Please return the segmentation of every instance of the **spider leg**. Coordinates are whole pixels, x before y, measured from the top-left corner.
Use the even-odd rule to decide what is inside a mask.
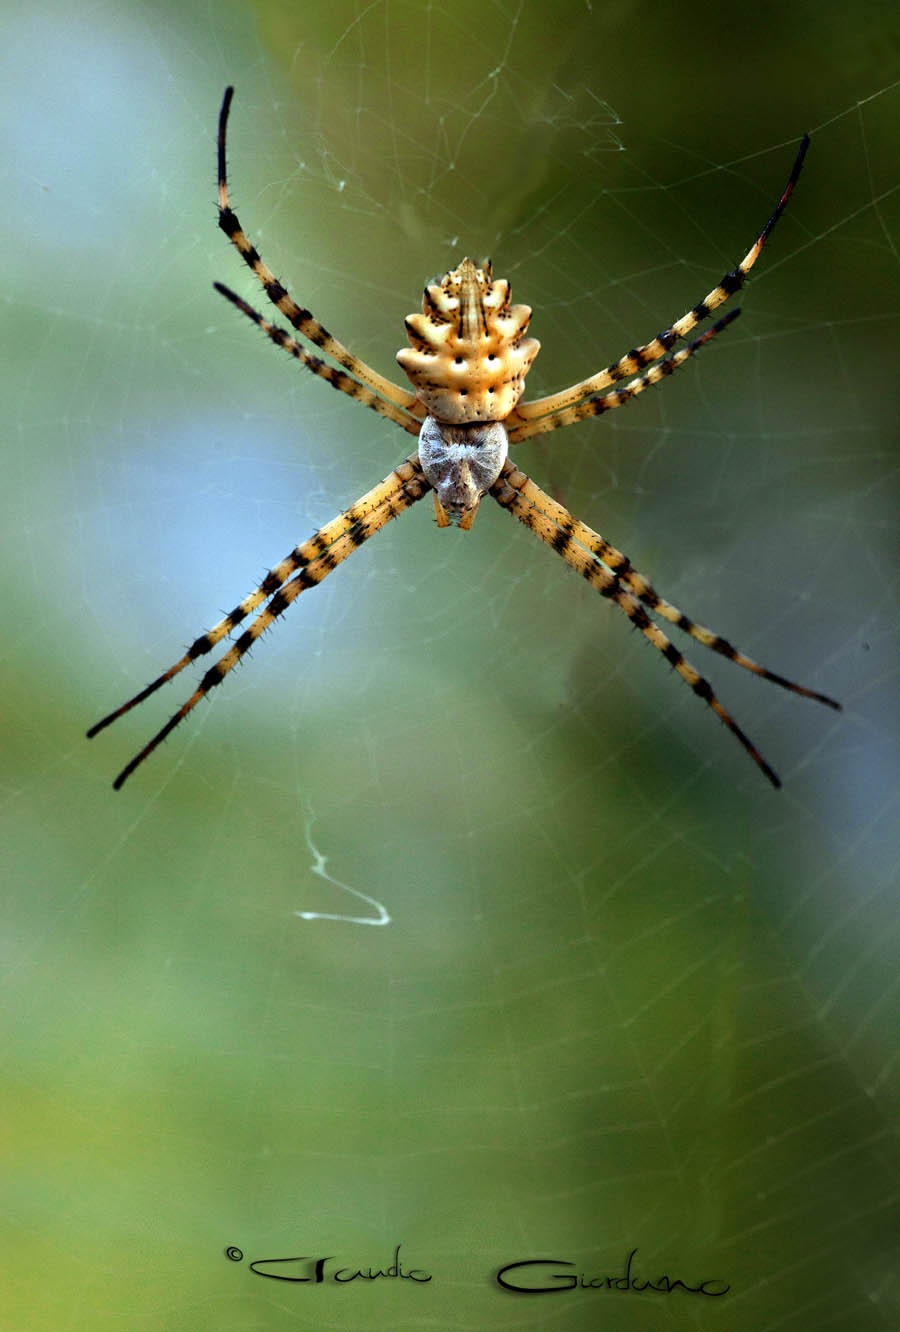
[[[306,351],[297,340],[263,317],[245,301],[223,284],[215,281],[214,288],[245,314],[277,345],[285,349],[311,371],[339,390],[397,424],[410,433],[418,435],[421,428],[421,420],[359,383],[343,370],[337,369],[318,357]]]
[[[539,419],[508,427],[508,439],[511,446],[533,436],[567,426],[587,417],[596,416],[626,404],[645,390],[671,374],[698,350],[729,325],[740,313],[740,308],[734,308],[687,346],[657,362],[625,386],[556,411]]]
[[[601,372],[558,393],[518,405],[516,411],[521,419],[531,419],[564,409],[638,371],[664,354],[680,338],[685,336],[705,318],[741,288],[787,204],[801,171],[809,143],[809,134],[803,137],[786,185],[775,209],[758,237],[736,268],[725,275],[707,296],[667,329],[656,336],[651,342],[633,349]]]
[[[548,517],[525,497],[509,480],[518,471],[508,462],[490,492],[499,503],[557,553],[604,597],[612,601],[672,665],[689,686],[719,717],[731,731],[774,787],[782,785],[779,777],[717,698],[710,685],[695,669],[650,617],[634,593],[596,559],[592,552],[581,546],[571,532]]]
[[[423,476],[417,455],[413,454],[373,488],[295,549],[270,571],[255,590],[242,601],[212,629],[199,636],[180,659],[136,695],[93,726],[86,734],[90,739],[155,692],[199,657],[209,652],[253,611],[276,593],[289,578],[329,555],[339,541],[348,537],[350,533],[364,532],[363,541],[394,515],[386,511],[386,506],[399,500],[408,486],[428,485]],[[377,526],[369,530],[368,523],[380,518]],[[350,554],[351,546],[336,562]]]
[[[219,225],[258,279],[270,300],[282,312],[299,334],[318,347],[351,374],[400,408],[412,408],[417,402],[415,395],[383,377],[354,355],[319,323],[308,309],[298,306],[261,258],[257,250],[248,239],[230,205],[226,172],[226,129],[234,89],[230,85],[225,92],[220,113],[218,131],[218,191]],[[350,386],[355,384],[354,380],[334,385],[353,396],[358,396]]]
[[[842,705],[828,696],[798,684],[760,665],[734,647],[728,640],[692,620],[675,606],[660,596],[647,579],[633,568],[629,559],[590,527],[576,519],[563,506],[553,499],[520,470],[512,469],[506,472],[506,483],[516,490],[562,531],[594,555],[652,611],[673,624],[701,644],[747,670],[790,691],[840,710]]]
[[[352,526],[327,549],[280,588],[228,651],[206,672],[196,690],[151,740],[123,769],[113,783],[114,789],[120,789],[130,775],[213,688],[217,686],[242,658],[256,641],[303,591],[318,584],[344,560],[392,519],[398,516],[425,494],[431,488],[424,476],[418,473],[401,487],[397,492]]]

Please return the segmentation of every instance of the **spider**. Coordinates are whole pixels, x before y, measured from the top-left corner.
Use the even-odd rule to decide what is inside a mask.
[[[488,495],[557,553],[603,597],[613,602],[730,730],[772,784],[780,787],[780,778],[713,693],[712,688],[659,627],[649,611],[736,664],[791,691],[839,710],[839,702],[767,670],[661,597],[628,558],[541,489],[508,459],[508,446],[623,406],[676,370],[738,317],[735,308],[678,351],[670,349],[741,288],[789,200],[801,171],[810,138],[804,135],[779,203],[746,256],[698,304],[645,345],[634,348],[605,369],[558,393],[523,402],[524,380],[541,344],[527,336],[531,308],[510,302],[510,283],[494,279],[489,260],[479,267],[468,258],[424,289],[422,309],[404,320],[410,345],[396,354],[415,392],[385,379],[348,350],[307,309],[298,306],[262,260],[230,205],[226,173],[226,131],[234,89],[226,88],[218,123],[218,224],[295,332],[336,364],[312,352],[221,283],[213,286],[277,344],[318,377],[418,438],[417,450],[357,501],[296,548],[264,577],[258,587],[148,686],[92,727],[87,736],[94,736],[217,645],[260,606],[266,605],[203,677],[192,695],[114,780],[116,790],[211,690],[220,684],[262,634],[302,592],[317,585],[365,541],[432,490],[437,526],[470,530],[482,498]]]

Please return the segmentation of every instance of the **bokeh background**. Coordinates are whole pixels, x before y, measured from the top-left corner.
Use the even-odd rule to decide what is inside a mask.
[[[898,1232],[898,771],[897,422],[899,30],[895,6],[567,3],[227,3],[7,4],[1,87],[5,157],[3,572],[7,617],[3,660],[5,1325],[39,1329],[554,1328],[882,1329],[900,1324]],[[689,653],[785,780],[778,793],[628,623],[495,506],[485,504],[470,535],[436,531],[427,502],[390,527],[293,609],[231,678],[117,795],[111,778],[194,687],[189,674],[88,745],[85,727],[157,674],[295,544],[379,479],[410,449],[407,436],[301,372],[214,294],[215,278],[262,299],[215,224],[215,122],[224,85],[236,84],[229,157],[235,207],[271,266],[338,336],[387,374],[423,282],[471,253],[510,277],[544,346],[528,387],[544,393],[588,374],[685,311],[742,256],[776,201],[804,129],[814,134],[802,180],[743,297],[741,320],[666,385],[613,415],[521,446],[520,465],[627,553],[664,594],[774,668],[843,700],[840,716],[777,690],[691,645]],[[620,1274],[632,1248],[638,1277],[727,1282],[724,1297],[595,1289],[516,1297],[493,1280],[503,1263],[548,1257],[589,1278]],[[254,1276],[254,1259],[334,1256],[327,1269],[388,1266],[396,1247],[433,1280],[290,1284]]]

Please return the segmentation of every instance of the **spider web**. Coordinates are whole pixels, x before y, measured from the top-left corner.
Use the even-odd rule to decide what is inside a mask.
[[[36,1328],[580,1328],[878,1329],[898,1326],[898,869],[896,361],[898,323],[897,22],[888,6],[765,6],[752,33],[744,6],[632,7],[498,3],[175,6],[102,2],[81,13],[52,4],[7,18],[7,208],[17,249],[6,287],[5,710],[7,1117],[14,1146],[6,1173],[9,1325]],[[689,308],[743,255],[778,196],[803,129],[814,136],[802,181],[742,297],[743,318],[671,380],[620,412],[522,445],[515,458],[540,484],[631,556],[663,594],[773,668],[844,701],[840,716],[764,684],[689,643],[684,648],[785,780],[773,793],[726,731],[618,614],[494,504],[484,504],[471,534],[436,531],[427,500],[388,528],[301,602],[117,796],[109,781],[195,685],[185,676],[88,746],[83,729],[154,676],[292,546],[369,487],[409,450],[400,431],[303,374],[212,293],[216,278],[263,302],[214,224],[214,120],[225,83],[235,83],[229,165],[238,215],[279,277],[351,348],[388,375],[421,283],[470,253],[510,278],[544,347],[528,380],[532,397],[588,375]],[[556,1274],[621,1275],[631,1250],[635,1277],[728,1282],[725,1297],[602,1288],[517,1297],[495,1283],[504,1263],[553,1258]],[[388,1268],[396,1248],[433,1279],[310,1284],[260,1279],[250,1261],[308,1255],[353,1269]]]

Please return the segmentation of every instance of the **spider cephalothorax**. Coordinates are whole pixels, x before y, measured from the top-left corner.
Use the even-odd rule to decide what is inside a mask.
[[[837,701],[767,670],[661,597],[624,555],[535,484],[507,458],[507,446],[620,407],[674,371],[732,322],[739,311],[733,310],[677,351],[670,349],[740,289],[786,205],[801,170],[808,143],[805,136],[778,204],[748,253],[707,296],[649,342],[635,348],[603,370],[556,393],[527,402],[521,400],[525,377],[538,351],[538,341],[525,336],[531,313],[528,306],[510,304],[509,283],[493,279],[489,262],[479,268],[467,258],[424,291],[423,310],[405,319],[410,344],[396,356],[415,388],[415,394],[389,380],[353,354],[290,296],[261,258],[229,204],[224,140],[233,89],[228,87],[221,107],[218,138],[219,224],[261,284],[269,299],[318,355],[219,282],[214,287],[311,372],[418,438],[418,450],[351,506],[291,552],[222,621],[196,639],[181,658],[135,696],[90,729],[92,737],[221,642],[254,611],[252,622],[204,675],[193,694],[118,775],[116,789],[194,707],[232,670],[254,643],[302,592],[315,586],[374,533],[433,490],[438,524],[470,528],[481,498],[487,493],[575,569],[600,595],[614,603],[728,727],[773,785],[781,785],[777,775],[653,616],[673,624],[696,641],[756,675],[837,709]]]

